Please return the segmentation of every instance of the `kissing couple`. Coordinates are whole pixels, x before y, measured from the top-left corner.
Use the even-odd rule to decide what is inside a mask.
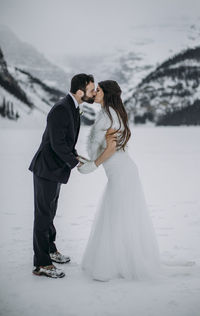
[[[33,274],[39,276],[43,275],[53,278],[60,278],[65,276],[64,270],[58,268],[54,263],[62,264],[70,262],[70,257],[60,253],[55,245],[56,235],[56,230],[53,222],[56,212],[61,185],[67,183],[72,169],[76,166],[80,173],[85,174],[93,172],[102,164],[108,180],[91,228],[89,239],[82,259],[81,266],[84,273],[94,280],[105,281],[116,278],[121,278],[137,280],[154,277],[160,270],[160,258],[158,245],[152,221],[148,211],[144,194],[137,167],[128,152],[128,142],[131,136],[127,114],[121,98],[121,90],[117,82],[112,80],[99,81],[96,90],[93,75],[77,74],[72,78],[70,92],[53,106],[47,116],[47,122],[41,143],[29,167],[33,173],[34,193],[34,224],[33,233],[34,265]],[[85,158],[78,154],[75,148],[80,130],[80,121],[79,104],[84,102],[100,104],[101,108],[90,131],[87,144],[88,155],[90,159]]]

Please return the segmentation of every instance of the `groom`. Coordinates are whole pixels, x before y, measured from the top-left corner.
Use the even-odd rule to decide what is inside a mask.
[[[62,183],[67,183],[72,169],[79,163],[79,157],[75,148],[80,128],[80,122],[79,105],[83,102],[93,103],[96,95],[93,75],[79,74],[73,77],[71,81],[71,86],[70,93],[56,103],[51,109],[47,117],[47,124],[42,139],[41,143],[28,169],[33,172],[34,192],[34,225],[33,232],[34,268],[33,273],[39,276],[43,275],[54,278],[59,278],[65,276],[64,272],[51,263],[53,262],[62,263],[66,263],[70,261],[70,257],[65,256],[58,252],[55,244],[56,232],[53,222],[56,212],[60,189]]]

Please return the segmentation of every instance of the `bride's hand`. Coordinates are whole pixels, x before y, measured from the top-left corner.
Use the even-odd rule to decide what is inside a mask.
[[[80,155],[79,154],[76,158],[81,162],[84,163],[90,160]]]
[[[88,161],[84,163],[79,167],[78,165],[78,168],[77,168],[80,173],[85,174],[90,173],[96,170],[98,167],[95,163],[95,161]]]
[[[110,152],[111,151],[115,152],[116,150],[117,141],[117,137],[116,133],[113,133],[117,130],[111,128],[109,129],[108,129],[105,137],[106,137],[107,148]]]

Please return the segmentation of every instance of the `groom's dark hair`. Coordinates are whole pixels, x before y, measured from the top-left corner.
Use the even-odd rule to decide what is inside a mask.
[[[79,89],[85,92],[86,91],[86,87],[90,82],[94,82],[94,78],[93,76],[89,74],[89,75],[82,73],[74,76],[71,81],[71,85],[70,92],[75,94]]]

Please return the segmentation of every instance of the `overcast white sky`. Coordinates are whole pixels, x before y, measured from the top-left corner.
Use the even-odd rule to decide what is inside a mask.
[[[181,20],[182,21],[189,19],[193,17],[197,18],[200,11],[200,0],[99,0],[23,0],[0,0],[0,23],[10,26],[20,38],[32,44],[45,54],[56,54],[60,52],[70,54],[84,54],[110,51],[114,47],[119,47],[129,40],[136,25],[148,25],[172,22]]]

